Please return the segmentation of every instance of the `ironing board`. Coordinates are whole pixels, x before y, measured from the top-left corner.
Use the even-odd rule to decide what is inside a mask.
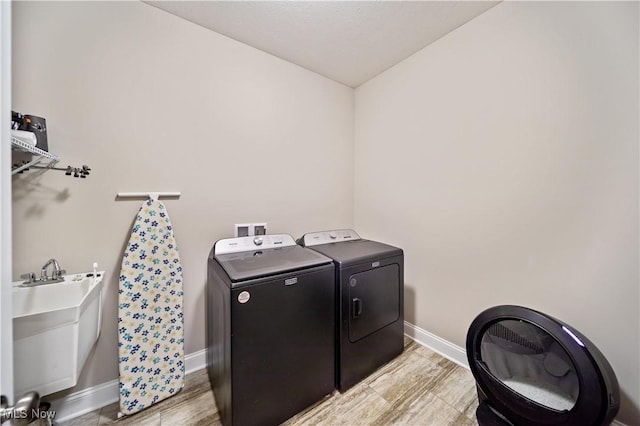
[[[120,413],[126,415],[133,414],[175,394],[183,388],[185,376],[182,301],[183,297],[182,270],[170,220],[164,205],[156,199],[150,199],[144,202],[137,215],[129,241],[124,252],[119,280],[119,296],[118,329]]]

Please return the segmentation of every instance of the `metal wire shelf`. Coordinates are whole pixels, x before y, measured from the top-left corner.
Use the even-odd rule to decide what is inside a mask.
[[[55,155],[24,142],[21,140],[11,136],[11,145],[13,150],[34,155],[31,161],[12,168],[12,175],[20,172],[38,164],[39,164],[45,160],[49,160],[47,164],[40,167],[53,168],[60,159],[59,157]]]

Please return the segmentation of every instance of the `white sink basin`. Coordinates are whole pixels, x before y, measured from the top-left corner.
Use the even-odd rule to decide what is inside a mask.
[[[85,362],[99,335],[101,326],[102,294],[104,271],[100,271],[95,278],[88,273],[65,275],[64,282],[26,287],[21,287],[22,282],[13,283],[13,303],[14,381],[15,393],[19,395],[32,390],[37,391],[41,396],[72,387],[76,384]]]

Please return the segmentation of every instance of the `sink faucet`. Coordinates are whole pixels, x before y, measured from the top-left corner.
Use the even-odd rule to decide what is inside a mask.
[[[36,275],[32,272],[25,274],[21,275],[20,277],[25,280],[19,287],[30,287],[45,284],[59,283],[64,281],[63,274],[67,272],[61,269],[59,264],[57,260],[51,257],[45,264],[42,268],[41,271],[40,279],[36,280]],[[47,268],[51,265],[53,265],[51,277],[47,276]]]
[[[41,269],[41,281],[60,280],[62,276],[66,271],[60,269],[60,266],[57,260],[53,258],[50,258]],[[53,265],[53,269],[51,279],[47,275],[47,269],[49,265]]]

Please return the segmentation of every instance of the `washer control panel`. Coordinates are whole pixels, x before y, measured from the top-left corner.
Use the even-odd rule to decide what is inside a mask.
[[[273,234],[269,235],[252,236],[231,238],[218,240],[215,244],[215,249],[214,254],[216,255],[258,250],[283,247],[296,245],[295,241],[291,235],[287,234]]]
[[[302,246],[311,246],[330,243],[347,241],[360,239],[360,237],[354,230],[346,229],[338,230],[324,231],[305,234],[302,238]]]

